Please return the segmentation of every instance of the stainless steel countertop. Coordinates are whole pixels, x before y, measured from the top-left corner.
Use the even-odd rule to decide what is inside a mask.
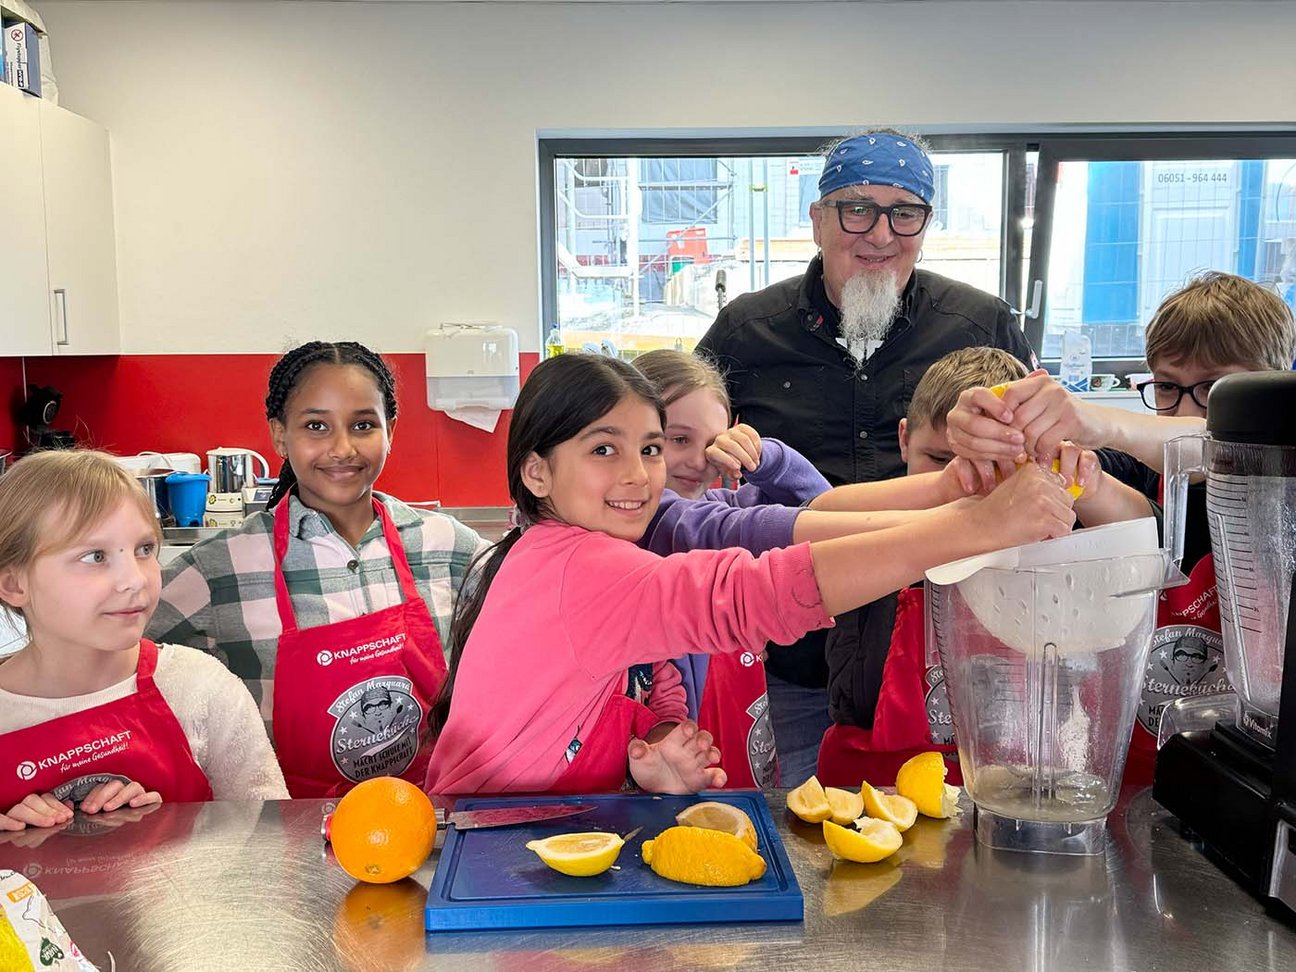
[[[804,923],[559,930],[423,935],[421,906],[437,860],[435,854],[410,882],[388,887],[359,887],[327,858],[318,832],[323,801],[162,806],[136,820],[78,818],[67,832],[0,835],[0,865],[26,871],[52,900],[60,919],[85,953],[106,971],[111,950],[118,970],[294,970],[389,969],[660,970],[712,968],[831,970],[993,970],[997,972],[1228,969],[1258,972],[1296,969],[1296,931],[1276,921],[1175,830],[1170,817],[1142,790],[1126,795],[1109,821],[1109,851],[1097,858],[1057,858],[989,851],[974,842],[969,813],[949,823],[919,819],[896,863],[834,864],[818,831],[789,818],[781,792],[768,797],[806,900]]]
[[[500,540],[511,527],[509,519],[512,507],[441,507],[440,512],[448,514],[474,530],[487,540],[493,542]]]

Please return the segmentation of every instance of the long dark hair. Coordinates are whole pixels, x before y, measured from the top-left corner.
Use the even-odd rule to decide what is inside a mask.
[[[654,407],[664,427],[665,412],[653,384],[632,366],[620,360],[594,354],[566,354],[544,361],[533,371],[520,391],[510,422],[507,450],[507,480],[510,495],[517,508],[519,525],[473,561],[454,608],[450,637],[452,647],[448,678],[429,716],[433,732],[439,732],[448,717],[453,686],[465,644],[484,602],[490,586],[506,556],[528,526],[552,516],[547,503],[527,490],[522,477],[523,466],[532,452],[546,459],[555,447],[577,436],[582,430],[612,410],[625,398],[633,395]]]
[[[286,424],[286,403],[308,370],[317,364],[352,365],[366,369],[371,373],[383,396],[385,413],[388,423],[394,422],[397,416],[396,382],[393,374],[381,355],[356,342],[332,342],[312,341],[288,351],[277,361],[270,374],[265,402],[266,417]],[[272,509],[296,487],[297,478],[286,456],[267,504],[267,510]]]

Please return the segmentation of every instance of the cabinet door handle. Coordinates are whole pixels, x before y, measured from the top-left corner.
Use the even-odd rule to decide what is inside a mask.
[[[68,328],[67,303],[67,294],[64,288],[53,289],[55,301],[56,312],[61,324],[60,332],[62,337],[55,341],[58,346],[68,346],[70,342]]]

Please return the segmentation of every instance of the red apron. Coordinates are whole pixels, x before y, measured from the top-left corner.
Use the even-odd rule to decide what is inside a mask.
[[[1231,687],[1226,671],[1213,557],[1209,552],[1190,570],[1188,584],[1161,592],[1158,606],[1157,627],[1153,635],[1123,781],[1127,784],[1146,785],[1152,782],[1155,763],[1157,732],[1162,709],[1175,699],[1230,691]]]
[[[710,655],[697,720],[700,728],[710,732],[721,755],[720,767],[727,773],[727,788],[770,788],[777,784],[777,757],[770,715],[764,666],[758,655],[749,651],[733,654]]]
[[[923,587],[913,586],[898,592],[896,614],[871,730],[837,723],[827,730],[821,743],[817,772],[821,784],[857,788],[864,780],[875,786],[891,786],[901,765],[914,755],[935,749],[945,755],[949,783],[960,784],[961,780],[943,671],[938,664],[927,666]]]
[[[607,700],[591,731],[572,740],[568,747],[569,764],[547,793],[563,794],[617,792],[624,788],[627,780],[628,761],[627,748],[632,737],[642,737],[661,720],[644,705],[618,692]]]
[[[344,621],[298,631],[281,565],[289,540],[288,503],[277,506],[274,526],[276,602],[283,630],[278,640],[273,700],[273,725],[276,752],[290,793],[294,798],[339,796],[364,779],[385,775],[400,776],[422,787],[430,751],[427,711],[445,681],[447,672],[440,640],[428,608],[417,590],[399,535],[384,506],[374,502],[404,599],[400,605]]]
[[[152,641],[140,640],[135,692],[122,698],[0,736],[0,807],[10,808],[32,794],[52,793],[57,799],[79,803],[95,786],[113,779],[137,782],[147,790],[159,791],[165,802],[207,801],[214,798],[209,781],[197,763],[177,718],[153,682],[159,648]]]

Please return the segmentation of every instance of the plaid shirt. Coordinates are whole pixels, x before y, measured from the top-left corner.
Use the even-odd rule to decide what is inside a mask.
[[[187,645],[212,653],[249,686],[269,729],[277,644],[282,628],[275,602],[272,512],[250,515],[242,526],[195,545],[164,568],[161,600],[146,633],[153,641]],[[375,520],[354,548],[338,534],[327,517],[304,506],[295,495],[289,497],[290,536],[282,567],[299,629],[348,620],[400,604],[403,599],[380,522]],[[428,606],[449,662],[448,634],[453,602],[473,558],[488,545],[478,534],[451,517],[435,511],[417,511],[391,497],[375,492],[397,527],[418,589]]]

